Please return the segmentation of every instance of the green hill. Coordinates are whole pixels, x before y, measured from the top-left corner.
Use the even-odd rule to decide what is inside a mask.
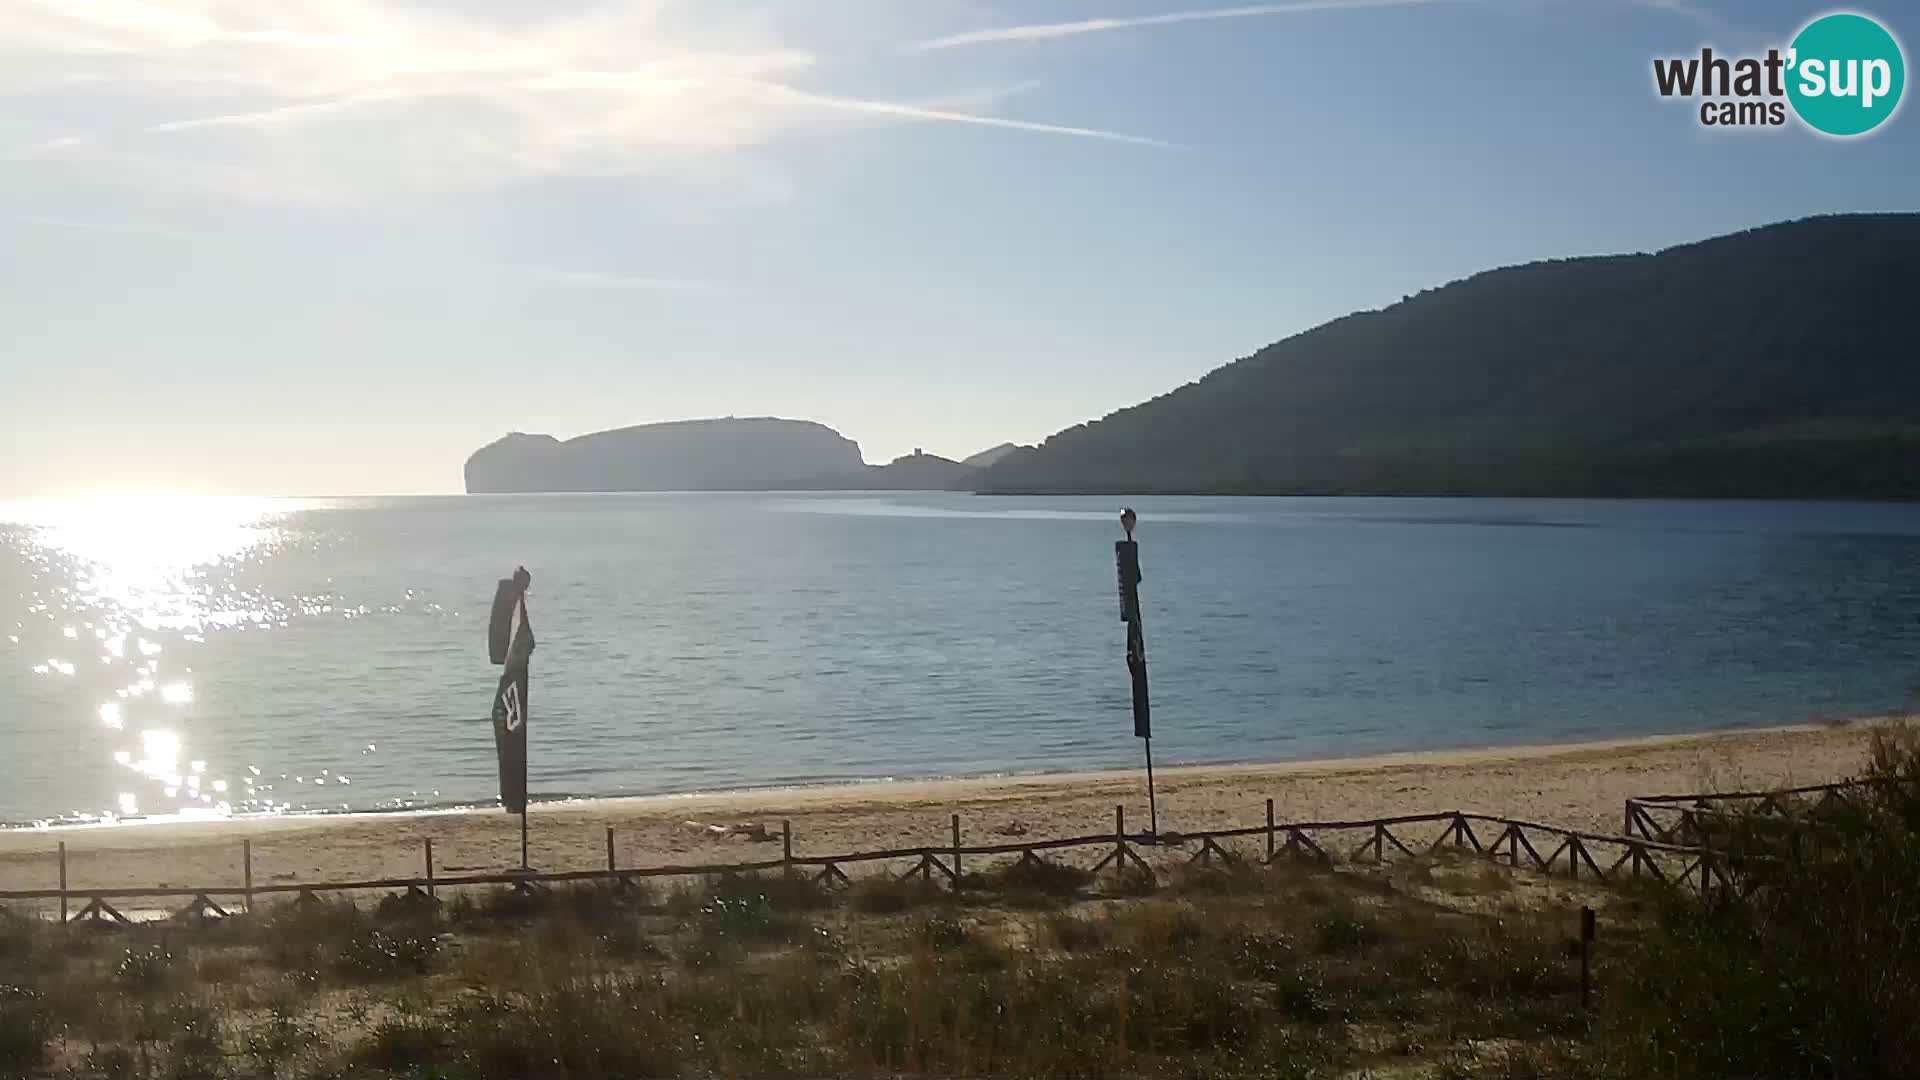
[[[1054,435],[1037,448],[1014,452],[982,473],[977,487],[988,492],[1130,492],[1734,496],[1920,496],[1920,344],[1907,310],[1920,291],[1920,213],[1826,217],[1775,225],[1649,254],[1556,260],[1485,272],[1376,311],[1351,315],[1269,346],[1166,395]]]

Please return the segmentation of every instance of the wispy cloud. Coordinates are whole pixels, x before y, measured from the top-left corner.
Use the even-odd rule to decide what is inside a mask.
[[[179,240],[194,240],[199,238],[192,232],[161,226],[129,222],[98,221],[29,214],[19,214],[0,219],[6,222],[27,227],[108,233]]]
[[[703,279],[629,274],[599,271],[587,271],[521,264],[500,264],[501,269],[536,280],[557,284],[607,289],[686,293],[703,293],[719,291],[723,287],[719,282]]]
[[[1459,0],[1296,0],[1296,2],[1183,11],[1135,16],[1093,18],[1066,22],[1028,24],[952,34],[914,43],[913,50],[927,51],[993,44],[1042,41],[1095,33],[1198,22],[1278,16],[1319,12],[1418,6]]]
[[[1698,4],[1682,0],[1628,0],[1632,5],[1667,13],[1691,21],[1707,29],[1721,30],[1727,29],[1729,25],[1725,20]]]
[[[90,140],[86,137],[74,135],[63,135],[48,138],[30,148],[29,154],[35,156],[51,155],[89,145]]]
[[[1156,138],[1098,129],[1024,121],[979,114],[895,103],[815,94],[777,85],[767,85],[763,88],[776,100],[807,107],[909,120],[965,124],[1159,147],[1172,147],[1171,143]]]
[[[741,152],[792,138],[842,134],[882,124],[955,124],[1150,146],[1162,141],[1139,134],[1098,130],[1057,118],[1006,118],[995,101],[979,106],[845,91],[859,71],[836,68],[828,91],[818,54],[796,44],[791,12],[708,14],[712,6],[669,0],[610,0],[531,7],[420,5],[398,0],[332,0],[314,5],[261,0],[0,0],[0,90],[60,100],[63,130],[46,132],[35,153],[57,151],[63,166],[119,170],[147,181],[209,182],[221,193],[322,202],[470,189],[551,177],[667,175],[701,179],[738,174]]]

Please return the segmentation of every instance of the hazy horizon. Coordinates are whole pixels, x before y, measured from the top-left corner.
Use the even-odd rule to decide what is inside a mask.
[[[1909,116],[1846,143],[1798,129],[1713,133],[1651,89],[1651,57],[1780,45],[1822,8],[1773,0],[1322,0],[1236,7],[1102,0],[1049,4],[618,0],[540,5],[352,0],[307,11],[238,0],[126,0],[69,9],[38,0],[0,0],[0,356],[0,500],[99,494],[379,495],[456,493],[467,455],[512,430],[569,437],[643,423],[734,415],[817,420],[856,441],[872,464],[921,448],[955,460],[1004,442],[1025,444],[1160,394],[1298,331],[1481,271],[1546,258],[1651,250],[1816,213],[1914,210],[1920,147]]]

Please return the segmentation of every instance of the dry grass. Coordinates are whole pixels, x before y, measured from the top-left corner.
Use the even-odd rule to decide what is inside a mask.
[[[435,908],[393,902],[371,911],[343,903],[287,904],[195,932],[147,927],[108,931],[0,921],[0,956],[18,990],[0,990],[0,1075],[398,1077],[756,1075],[1314,1076],[1355,1069],[1434,1069],[1492,1038],[1524,1046],[1577,1033],[1576,973],[1563,942],[1575,924],[1569,912],[1542,910],[1519,922],[1460,913],[1399,888],[1381,874],[1245,865],[1177,874],[1154,889],[1070,869],[1012,864],[971,876],[960,894],[922,881],[869,878],[836,893],[783,876],[724,878],[665,891],[592,889],[468,894]],[[1476,876],[1469,900],[1496,887]]]
[[[584,887],[543,892],[465,891],[437,906],[395,899],[370,910],[343,903],[290,903],[200,929],[61,927],[0,914],[0,1077],[482,1080],[495,1077],[806,1076],[1468,1077],[1913,1075],[1920,1058],[1919,918],[1920,736],[1882,736],[1871,770],[1905,780],[1839,809],[1799,808],[1793,821],[1730,818],[1720,837],[1760,889],[1744,904],[1695,900],[1645,884],[1598,894],[1452,852],[1372,868],[1240,863],[1178,871],[1159,881],[1008,861],[970,873],[959,892],[923,880],[870,877],[833,891],[789,876],[725,876],[663,889]],[[1605,911],[1594,1013],[1581,1008],[1576,913],[1583,902]],[[1812,835],[1812,859],[1782,840]]]
[[[1920,904],[1920,736],[1895,731],[1876,741],[1869,771],[1894,783],[1839,808],[1795,807],[1787,821],[1732,815],[1714,835],[1759,891],[1740,905],[1689,898],[1645,884],[1600,888],[1511,871],[1456,851],[1365,868],[1290,863],[1183,869],[1155,881],[1035,863],[974,863],[957,893],[939,881],[866,877],[841,890],[786,876],[723,876],[662,888],[449,892],[438,906],[395,898],[369,910],[346,903],[288,903],[202,929],[60,927],[0,913],[0,1077],[480,1080],[487,1077],[808,1076],[1468,1077],[1920,1075]],[[1594,1012],[1580,1008],[1577,913],[1583,903],[1603,910]]]

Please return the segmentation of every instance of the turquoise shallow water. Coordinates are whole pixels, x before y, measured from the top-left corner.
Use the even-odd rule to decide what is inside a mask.
[[[533,570],[532,786],[537,795],[618,795],[873,779],[1103,767],[1136,763],[1111,559],[1119,500],[907,495],[677,494],[312,500],[168,500],[0,505],[0,822],[94,815],[367,809],[490,799],[494,781],[484,620],[494,581],[520,562]],[[1381,751],[1577,739],[1791,722],[1904,708],[1920,662],[1920,505],[1456,500],[1139,498],[1158,762],[1273,760]]]

